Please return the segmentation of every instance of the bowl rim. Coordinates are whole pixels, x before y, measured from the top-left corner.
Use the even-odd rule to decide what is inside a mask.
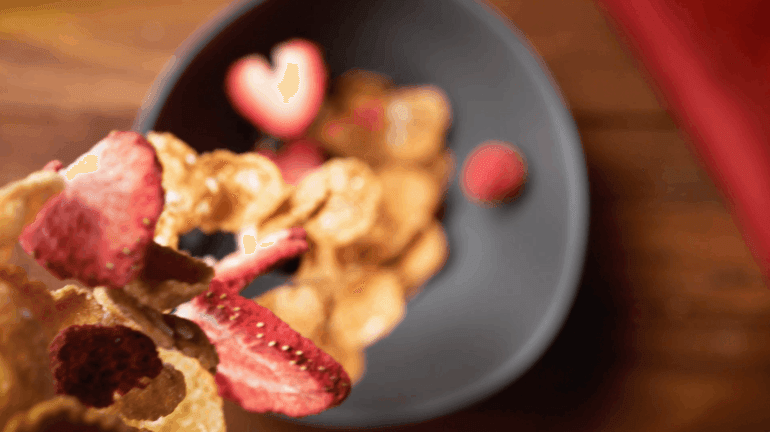
[[[399,411],[386,419],[381,418],[349,422],[330,422],[324,415],[297,419],[280,416],[293,423],[326,427],[377,427],[422,422],[453,413],[491,397],[522,376],[540,359],[554,342],[564,325],[577,296],[587,253],[590,219],[590,202],[586,161],[577,127],[569,109],[567,101],[548,67],[521,30],[496,7],[484,0],[455,0],[455,3],[486,24],[507,48],[519,58],[543,99],[566,163],[566,180],[570,186],[568,196],[569,219],[565,258],[556,291],[547,311],[525,345],[503,365],[480,381],[425,404]],[[163,67],[145,97],[131,129],[143,134],[148,133],[158,120],[163,106],[185,70],[203,49],[226,28],[248,11],[262,4],[265,0],[241,0],[226,7],[188,36]]]

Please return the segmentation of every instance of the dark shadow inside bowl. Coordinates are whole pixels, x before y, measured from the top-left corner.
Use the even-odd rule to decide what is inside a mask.
[[[261,134],[232,110],[222,88],[229,64],[250,53],[268,54],[272,45],[293,37],[307,38],[322,45],[332,78],[353,67],[377,71],[392,76],[397,84],[435,84],[446,90],[453,108],[454,120],[448,143],[459,165],[476,145],[492,138],[518,144],[529,163],[531,183],[515,205],[495,212],[469,205],[454,182],[448,193],[449,209],[444,221],[451,248],[450,261],[408,308],[405,320],[390,336],[367,349],[367,373],[344,404],[323,414],[295,421],[328,426],[377,426],[422,421],[457,410],[493,393],[524,373],[545,351],[557,335],[572,304],[583,263],[588,225],[588,200],[585,164],[575,126],[545,69],[519,33],[484,5],[471,0],[334,0],[270,0],[239,3],[190,38],[160,76],[138,116],[135,129],[143,133],[152,130],[172,132],[202,152],[224,147],[239,152],[248,151]]]

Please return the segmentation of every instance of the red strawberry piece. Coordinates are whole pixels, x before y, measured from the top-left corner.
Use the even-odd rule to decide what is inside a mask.
[[[53,160],[49,162],[43,167],[43,170],[56,172],[62,169],[63,168],[63,164],[61,161],[57,160]]]
[[[240,250],[225,257],[214,266],[215,274],[214,279],[220,282],[229,293],[237,294],[257,277],[267,272],[282,261],[298,256],[308,250],[308,245],[304,228],[300,227],[294,227],[277,232],[259,240],[248,234],[242,234]]]
[[[314,43],[300,39],[293,39],[273,47],[272,55],[274,66],[273,70],[265,57],[258,55],[246,57],[233,64],[227,74],[225,84],[227,94],[236,111],[258,128],[271,135],[282,138],[298,138],[312,123],[322,104],[326,88],[327,74],[321,51]]]
[[[91,287],[102,285],[114,288],[120,288],[135,278],[142,269],[146,250],[154,235],[154,230],[164,204],[164,194],[161,184],[161,166],[151,145],[140,135],[134,132],[112,132],[69,167],[61,171],[67,182],[65,190],[48,201],[38,214],[34,222],[27,226],[20,237],[20,246],[59,279],[74,278]]]
[[[353,123],[367,129],[372,132],[382,130],[384,126],[384,118],[385,114],[383,102],[379,100],[370,100],[353,109]]]
[[[466,197],[475,203],[486,206],[495,205],[512,200],[519,196],[523,189],[528,174],[526,161],[520,152],[513,145],[499,141],[488,141],[476,147],[467,158],[462,169],[461,187]]]
[[[308,138],[304,138],[299,140],[291,142],[281,147],[271,160],[278,166],[282,173],[285,182],[294,185],[300,182],[306,174],[322,165],[326,159],[322,151],[319,143],[312,139]]]
[[[274,150],[268,149],[261,149],[257,151],[257,153],[269,159],[273,162],[275,163],[277,156],[276,152]]]
[[[221,397],[237,402],[242,408],[252,412],[273,412],[295,417],[317,414],[342,402],[350,393],[350,378],[339,363],[309,340],[292,329],[269,310],[228,290],[220,281],[214,280],[210,285],[210,289],[177,309],[177,314],[197,323],[216,347],[220,360],[217,371],[216,379]]]
[[[100,408],[112,405],[114,393],[124,394],[136,387],[141,388],[147,387],[140,380],[145,377],[152,379],[159,375],[163,367],[154,342],[147,336],[142,333],[124,326],[75,325],[62,330],[54,339],[49,347],[50,360],[57,394],[64,394],[76,397],[85,405]]]

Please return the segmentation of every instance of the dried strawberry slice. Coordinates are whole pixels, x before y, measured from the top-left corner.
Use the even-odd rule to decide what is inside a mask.
[[[461,188],[466,197],[471,201],[482,206],[496,206],[505,202],[511,201],[518,197],[522,192],[528,176],[527,163],[520,150],[509,143],[491,140],[477,146],[465,160],[461,176]]]
[[[226,290],[231,293],[237,294],[257,277],[265,273],[282,261],[298,256],[308,250],[308,245],[304,228],[300,227],[293,227],[275,233],[258,240],[253,236],[246,234],[242,235],[244,244],[240,250],[225,257],[214,266],[215,272],[214,279],[222,283]]]
[[[215,279],[207,292],[178,308],[176,313],[198,324],[216,346],[220,359],[216,379],[221,397],[235,401],[244,409],[254,412],[274,412],[296,417],[317,414],[342,402],[350,394],[350,378],[339,363],[309,340],[292,329],[269,310],[228,290],[224,284]]]
[[[62,172],[67,182],[65,190],[48,201],[31,224],[26,227],[19,239],[22,247],[59,279],[74,278],[91,287],[101,285],[120,288],[136,277],[142,269],[146,250],[153,237],[154,229],[164,204],[164,194],[161,185],[161,166],[151,145],[140,135],[134,132],[112,132]],[[54,170],[59,164],[53,160],[45,168]]]
[[[112,405],[114,393],[125,394],[134,387],[143,388],[147,385],[141,381],[143,377],[154,378],[159,375],[163,367],[154,342],[147,336],[140,332],[121,325],[111,327],[96,325],[75,325],[62,330],[52,342],[49,348],[50,358],[57,394],[64,394],[77,397],[84,405],[100,408]]]
[[[321,166],[326,159],[321,148],[320,144],[311,138],[304,138],[290,142],[281,147],[277,153],[270,150],[260,150],[258,153],[271,159],[280,169],[284,179],[287,184],[296,185],[310,172]]]
[[[63,168],[63,164],[61,161],[57,160],[53,160],[49,162],[43,167],[43,171],[48,171],[57,172]]]

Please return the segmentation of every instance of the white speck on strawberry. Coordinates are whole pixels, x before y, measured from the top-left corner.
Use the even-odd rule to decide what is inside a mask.
[[[263,322],[258,322],[256,325],[256,327],[261,328],[265,326],[265,323]]]
[[[275,341],[270,341],[268,344],[268,346],[272,347],[276,345],[278,343]]]
[[[282,351],[288,351],[290,348],[291,347],[287,345],[283,345],[281,348]]]

